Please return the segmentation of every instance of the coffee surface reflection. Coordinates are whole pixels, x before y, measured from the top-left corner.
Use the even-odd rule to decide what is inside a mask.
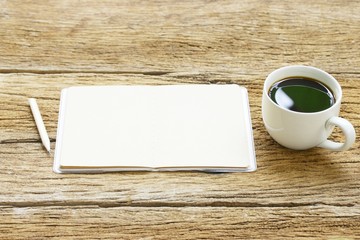
[[[273,84],[269,90],[269,95],[272,100],[277,104],[282,107],[292,111],[307,113],[316,112],[322,111],[332,106],[335,102],[335,98],[331,90],[326,86],[318,81],[314,79],[302,77],[288,77],[277,82]]]

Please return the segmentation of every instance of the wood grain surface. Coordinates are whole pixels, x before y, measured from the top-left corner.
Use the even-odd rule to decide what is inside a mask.
[[[271,71],[282,66],[297,64],[311,65],[327,71],[339,81],[343,89],[343,99],[340,116],[351,121],[360,135],[360,1],[262,1],[258,0],[230,1],[65,1],[0,1],[0,239],[242,239],[284,239],[295,238],[318,239],[360,239],[360,137],[348,152],[334,152],[317,148],[306,151],[294,151],[282,147],[272,140],[265,130],[261,116],[261,96],[264,79]],[[158,173],[56,174],[52,172],[53,155],[44,150],[26,99],[32,97],[37,99],[54,149],[55,145],[60,92],[63,87],[86,85],[175,84],[238,84],[248,88],[258,169],[252,173],[212,174],[198,172]],[[337,128],[331,138],[337,141],[343,141],[342,133]]]

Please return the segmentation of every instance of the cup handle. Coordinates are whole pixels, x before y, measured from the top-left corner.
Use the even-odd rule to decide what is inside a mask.
[[[317,146],[320,147],[325,148],[337,151],[343,151],[349,149],[355,141],[356,134],[353,126],[348,120],[335,116],[334,116],[329,119],[328,120],[325,125],[326,128],[330,128],[334,126],[336,126],[340,128],[345,136],[345,140],[344,143],[334,142],[335,141],[326,140]]]

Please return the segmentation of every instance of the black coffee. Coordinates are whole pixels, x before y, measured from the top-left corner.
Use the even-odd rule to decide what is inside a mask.
[[[330,107],[335,103],[335,99],[333,94],[329,88],[323,84],[318,81],[314,79],[302,77],[290,77],[279,81],[272,85],[268,93],[271,99],[280,106],[293,111],[300,112],[308,113],[321,111],[326,109]]]

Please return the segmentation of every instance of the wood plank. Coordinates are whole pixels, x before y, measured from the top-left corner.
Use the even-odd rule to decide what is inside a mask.
[[[360,32],[360,3],[356,1],[314,1],[310,3],[299,0],[273,1],[268,2],[250,0],[242,1],[184,1],[180,2],[156,1],[106,1],[100,4],[96,1],[77,1],[66,0],[53,2],[41,1],[1,1],[0,6],[1,29],[0,34],[0,72],[11,72],[56,73],[61,72],[111,72],[115,73],[136,72],[158,73],[196,70],[222,72],[263,73],[280,66],[299,63],[316,66],[329,71],[358,73],[360,45],[358,41]]]
[[[180,72],[156,76],[154,75],[132,74],[98,74],[88,73],[66,74],[26,74],[22,73],[4,74],[0,74],[0,143],[17,141],[23,139],[37,139],[39,138],[27,101],[28,97],[34,97],[38,99],[38,103],[48,130],[51,139],[55,141],[56,133],[60,93],[62,88],[73,86],[93,85],[146,84],[150,85],[169,84],[226,84],[230,83],[237,84],[244,86],[248,89],[251,112],[255,134],[265,135],[261,117],[261,102],[263,83],[268,73],[256,75],[235,73],[231,74],[227,73],[193,72]],[[359,102],[358,90],[360,86],[360,79],[358,74],[338,74],[332,74],[338,79],[343,89],[343,102],[340,115],[352,122],[356,129],[360,128],[359,116],[357,113],[359,108],[357,103]],[[336,138],[342,138],[339,134]]]
[[[349,151],[337,159],[338,154],[315,149],[308,152],[301,153],[280,148],[270,151],[258,151],[259,168],[256,172],[249,174],[212,174],[192,172],[174,173],[140,173],[82,174],[62,175],[51,172],[52,158],[45,153],[40,143],[12,143],[2,145],[0,172],[1,187],[0,205],[21,207],[42,206],[99,205],[103,207],[122,206],[155,206],[180,207],[195,206],[202,207],[206,206],[215,207],[219,206],[238,207],[286,207],[324,205],[335,206],[344,206],[358,208],[358,197],[360,193],[358,151]]]
[[[159,76],[96,74],[60,74],[56,75],[32,74],[1,74],[0,117],[1,140],[0,145],[0,171],[1,189],[0,205],[31,207],[30,206],[85,205],[94,204],[108,206],[247,206],[309,206],[319,204],[338,206],[358,207],[357,200],[360,193],[359,182],[359,140],[350,151],[338,153],[320,149],[314,149],[307,151],[293,151],[280,147],[269,137],[262,123],[260,106],[263,77],[248,75],[206,75],[188,73],[188,74],[172,74]],[[60,88],[67,86],[89,84],[155,84],[208,83],[210,82],[232,82],[241,84],[247,87],[249,91],[254,132],[255,145],[259,169],[256,173],[244,174],[169,173],[120,173],[92,175],[59,175],[51,172],[52,158],[43,149],[26,100],[28,96],[39,98],[39,104],[51,136],[53,149],[56,136],[57,113]],[[342,116],[353,122],[359,132],[358,97],[358,89],[360,82],[357,75],[341,75],[341,82],[344,88],[344,104]],[[341,133],[334,137],[341,141]]]
[[[347,207],[334,207],[320,206],[285,208],[273,208],[263,207],[259,208],[221,207],[156,208],[152,207],[117,207],[103,208],[91,205],[83,207],[79,206],[61,207],[7,208],[1,208],[0,231],[1,238],[12,239],[22,239],[27,238],[46,239],[50,238],[59,239],[73,239],[75,235],[77,239],[135,239],[167,239],[171,238],[190,239],[262,239],[266,238],[287,239],[293,237],[311,239],[323,238],[328,239],[356,239],[360,234],[360,210]]]

